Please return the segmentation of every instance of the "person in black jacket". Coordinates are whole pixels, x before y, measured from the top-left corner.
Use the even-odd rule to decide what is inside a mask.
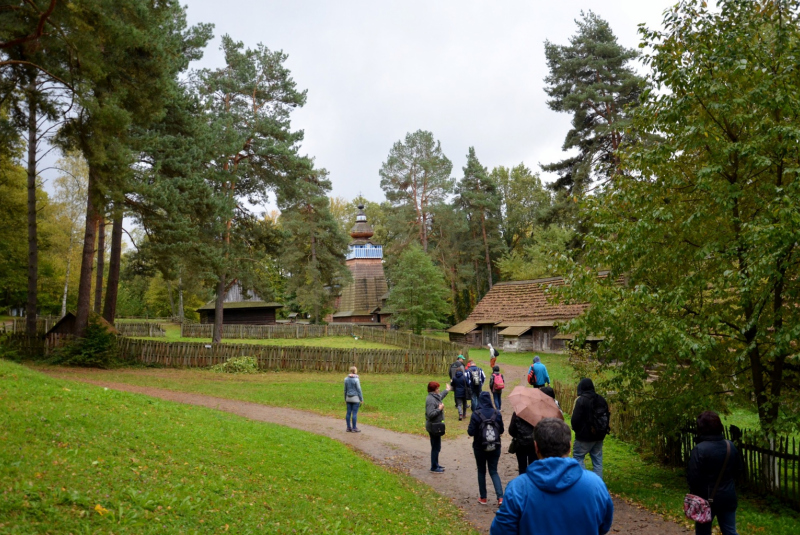
[[[518,463],[518,470],[520,475],[526,472],[528,466],[537,459],[534,442],[534,426],[513,413],[509,425],[509,434],[515,439],[516,445],[516,449],[515,453]]]
[[[735,517],[738,503],[734,480],[742,473],[741,458],[733,443],[724,439],[722,423],[717,413],[706,410],[697,417],[698,444],[691,450],[688,466],[687,477],[691,494],[709,500],[712,515],[712,522],[701,524],[695,522],[695,531],[697,535],[711,535],[713,518],[717,517],[722,535],[737,535]],[[719,477],[719,484],[712,500],[709,499]],[[728,459],[725,464],[726,455]]]
[[[503,487],[497,469],[501,453],[501,442],[500,437],[504,432],[504,426],[501,413],[493,408],[490,392],[480,392],[480,405],[472,414],[468,429],[468,435],[473,437],[473,450],[477,466],[479,490],[479,504],[487,505],[486,473],[487,467],[495,490],[498,505],[502,505],[503,493]],[[482,445],[483,439],[481,435],[481,421],[493,418],[496,425],[496,441],[493,451],[485,451]]]
[[[609,430],[608,425],[609,410],[607,402],[603,397],[596,393],[591,379],[585,378],[579,382],[577,389],[578,398],[575,403],[571,419],[572,428],[575,432],[575,440],[573,444],[573,457],[585,468],[584,460],[587,453],[589,454],[592,462],[592,471],[602,478],[603,447],[603,441]],[[603,420],[602,424],[598,425],[599,420]]]

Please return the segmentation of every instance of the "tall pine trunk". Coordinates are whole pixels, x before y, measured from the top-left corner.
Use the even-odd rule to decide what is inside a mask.
[[[184,306],[183,293],[182,276],[179,269],[178,286],[178,312],[179,319],[182,323],[185,317]]]
[[[104,304],[103,316],[109,323],[114,324],[116,315],[119,282],[120,278],[121,256],[123,225],[123,215],[121,211],[117,210],[114,215],[111,238],[111,244],[109,264],[109,273]]]
[[[64,288],[62,298],[61,316],[62,318],[66,315],[67,299],[68,297],[69,281],[71,270],[71,259],[74,240],[74,229],[71,228],[68,248],[66,270]]]
[[[38,262],[37,223],[36,194],[37,138],[38,131],[37,127],[36,76],[34,73],[28,87],[28,113],[27,195],[28,229],[28,290],[26,308],[26,333],[30,336],[36,336],[37,310],[38,298],[37,294],[38,280]]]
[[[97,185],[96,172],[90,165],[88,177],[88,189],[85,225],[84,242],[82,255],[75,328],[75,334],[82,337],[85,332],[91,307],[92,272],[94,261],[95,234],[98,217],[98,212],[95,205],[95,198],[97,194]]]
[[[103,213],[97,221],[98,228],[97,263],[94,302],[94,312],[100,315],[102,304],[103,285],[105,264],[105,218]]]
[[[485,257],[487,269],[487,275],[489,290],[491,290],[493,285],[492,276],[492,269],[488,242],[486,230],[485,215],[482,211],[481,216],[481,226],[485,250]]]
[[[172,289],[171,281],[167,278],[166,283],[170,306],[170,312],[171,318],[175,318],[176,314],[175,308],[175,304]]]
[[[217,287],[215,305],[214,323],[212,343],[220,343],[222,339],[223,316],[224,310],[224,302],[226,291],[226,276],[224,273],[219,275],[219,281]]]

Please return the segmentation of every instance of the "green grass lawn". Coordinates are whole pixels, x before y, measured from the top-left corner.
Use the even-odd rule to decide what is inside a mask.
[[[0,360],[0,488],[0,533],[213,533],[471,533],[453,504],[411,478],[380,468],[336,441],[280,426],[250,421],[224,412],[183,405],[52,378],[15,364]]]
[[[85,376],[92,379],[155,387],[178,391],[199,393],[230,399],[236,399],[280,407],[288,407],[311,411],[322,415],[341,418],[344,427],[345,406],[343,388],[344,373],[300,372],[270,372],[249,375],[218,373],[207,370],[194,370],[123,368],[118,370],[85,372]],[[359,410],[358,419],[360,424],[367,424],[405,433],[427,436],[424,427],[424,410],[427,393],[426,386],[429,381],[445,383],[447,377],[432,377],[409,374],[392,375],[380,374],[374,375],[360,375],[365,404]],[[466,434],[466,420],[460,426],[451,393],[445,401],[449,438]],[[70,369],[70,373],[81,375],[81,370]]]
[[[372,349],[398,349],[397,346],[355,338],[350,336],[328,336],[330,337],[309,338],[253,339],[223,338],[222,343],[266,345],[287,347],[292,346],[319,347],[342,348],[349,349],[353,348]],[[180,325],[174,324],[165,324],[165,337],[131,337],[133,338],[157,341],[180,342],[210,342],[211,338],[188,338],[180,336]]]

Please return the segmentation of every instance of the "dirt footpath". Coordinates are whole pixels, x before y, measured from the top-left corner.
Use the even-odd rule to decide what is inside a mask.
[[[375,463],[401,470],[432,487],[441,494],[448,497],[463,510],[466,518],[483,533],[488,533],[496,508],[493,488],[487,473],[487,488],[490,505],[484,506],[477,503],[478,494],[476,468],[471,446],[472,438],[464,436],[443,441],[440,463],[447,468],[444,474],[429,473],[430,459],[430,444],[427,438],[401,433],[364,425],[360,434],[346,433],[344,419],[334,419],[299,410],[272,407],[248,402],[218,398],[210,396],[96,380],[87,380],[84,376],[62,373],[52,375],[65,379],[80,380],[99,386],[156,397],[161,399],[221,410],[254,420],[279,424],[329,437],[349,445],[371,457]],[[611,533],[620,534],[682,534],[688,532],[681,526],[615,498],[614,522]],[[499,471],[503,485],[518,475],[516,457],[505,452],[501,457]],[[456,414],[452,399],[449,395],[445,400],[448,415]],[[461,422],[451,417],[446,421],[449,426],[467,426],[467,420]],[[510,406],[503,411],[505,419],[510,420],[511,411]],[[504,436],[504,451],[508,439]]]

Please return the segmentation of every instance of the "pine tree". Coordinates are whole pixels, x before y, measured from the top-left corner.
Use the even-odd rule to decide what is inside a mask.
[[[558,209],[551,214],[551,220],[574,225],[577,221],[577,201],[581,200],[595,179],[608,180],[620,172],[619,148],[626,136],[625,130],[629,122],[630,109],[636,106],[643,89],[643,80],[628,64],[637,57],[638,53],[619,44],[608,23],[592,12],[581,13],[581,19],[576,21],[578,29],[568,45],[558,45],[546,40],[545,53],[550,73],[545,79],[547,86],[545,90],[550,99],[547,103],[552,110],[572,114],[572,127],[564,140],[563,151],[578,150],[578,154],[542,167],[545,171],[555,172],[560,177],[549,186],[557,193]]]
[[[440,142],[435,140],[431,132],[419,130],[415,132],[407,134],[404,141],[399,141],[394,144],[380,170],[381,186],[389,203],[395,208],[397,227],[401,227],[407,222],[413,222],[413,227],[423,250],[427,252],[431,212],[434,206],[445,201],[453,189],[453,180],[450,176],[452,164],[442,151]]]
[[[472,239],[469,245],[473,250],[472,258],[477,265],[479,259],[486,271],[484,271],[487,289],[491,289],[493,285],[494,271],[493,259],[499,258],[505,251],[505,246],[500,234],[500,220],[501,196],[496,183],[489,175],[487,169],[480,164],[473,147],[470,147],[467,157],[467,164],[463,169],[464,175],[457,187],[457,206],[466,213],[472,235]],[[479,289],[479,293],[485,293],[484,289]]]
[[[350,273],[344,263],[348,240],[346,235],[330,211],[330,201],[326,195],[330,188],[330,182],[325,178],[327,173],[322,169],[305,178],[306,187],[299,198],[289,199],[281,204],[280,226],[286,235],[280,262],[288,276],[287,291],[294,294],[301,310],[310,313],[314,323],[319,323],[330,308],[332,294],[330,288],[335,284],[344,285],[350,278]]]
[[[428,328],[440,328],[444,326],[442,321],[451,309],[446,301],[448,292],[446,283],[440,269],[435,266],[427,254],[417,244],[413,244],[404,251],[396,265],[390,272],[392,285],[386,307],[394,311],[392,321],[399,326],[410,329],[417,334]]]

